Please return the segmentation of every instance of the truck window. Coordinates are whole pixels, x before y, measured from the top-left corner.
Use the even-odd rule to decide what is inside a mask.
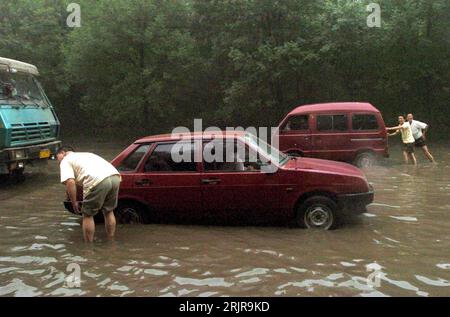
[[[146,144],[147,145],[142,145],[139,147],[121,162],[122,163],[118,166],[118,170],[126,172],[127,171],[134,171],[137,167],[138,164],[146,153],[147,153],[150,147],[150,145]]]
[[[290,117],[287,123],[284,128],[284,131],[302,131],[309,130],[309,116],[307,115],[301,115],[297,116],[294,116]]]
[[[377,119],[375,115],[369,114],[354,114],[352,117],[352,129],[355,130],[377,130],[379,127]]]
[[[347,130],[347,116],[345,115],[318,115],[317,118],[317,130],[320,131],[343,131]]]
[[[166,144],[159,144],[155,148],[145,164],[144,169],[145,172],[195,172],[197,169],[197,165],[195,161],[194,151],[195,147],[194,143],[168,143]]]

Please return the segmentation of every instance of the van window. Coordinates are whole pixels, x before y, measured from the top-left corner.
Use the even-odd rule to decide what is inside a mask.
[[[146,145],[142,145],[139,147],[121,162],[117,169],[120,171],[134,171],[137,167],[138,164],[149,149],[151,145],[147,144]]]
[[[299,116],[294,116],[290,117],[285,127],[284,128],[285,131],[300,131],[309,130],[309,120],[308,122],[309,116],[307,115],[297,115]]]
[[[379,127],[377,119],[375,115],[369,114],[354,114],[352,117],[352,129],[355,130],[377,130]]]
[[[347,116],[345,115],[318,115],[317,118],[317,130],[320,131],[343,131],[347,130]]]
[[[163,171],[168,172],[192,172],[197,170],[197,165],[194,158],[194,150],[195,148],[194,143],[169,143],[165,144],[159,144],[155,148],[145,164],[144,169],[145,172],[159,172]]]

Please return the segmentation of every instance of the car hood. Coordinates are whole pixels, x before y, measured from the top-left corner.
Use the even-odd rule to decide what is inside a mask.
[[[365,176],[361,170],[354,166],[350,164],[341,162],[320,159],[306,158],[301,157],[301,158],[292,159],[282,167],[286,169],[305,170],[314,170],[329,173],[340,174],[365,178]]]

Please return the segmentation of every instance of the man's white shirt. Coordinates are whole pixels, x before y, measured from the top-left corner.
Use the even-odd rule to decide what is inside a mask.
[[[412,120],[412,122],[410,123],[412,134],[415,140],[419,139],[423,135],[422,130],[427,128],[427,124],[424,123],[416,120]]]

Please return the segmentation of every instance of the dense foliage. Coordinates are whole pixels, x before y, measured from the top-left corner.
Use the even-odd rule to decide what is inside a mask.
[[[294,106],[307,103],[334,101],[369,101],[381,110],[387,123],[394,124],[398,114],[413,112],[419,120],[432,123],[431,135],[448,139],[449,127],[449,105],[450,1],[444,0],[179,0],[77,0],[81,7],[81,28],[71,28],[66,25],[67,7],[71,0],[2,0],[0,4],[0,55],[36,64],[41,70],[41,79],[59,114],[65,133],[84,134],[125,135],[132,136],[169,131],[176,125],[192,126],[194,118],[203,118],[206,125],[224,126],[274,126]],[[367,27],[368,2],[377,2],[381,8],[381,27]]]

